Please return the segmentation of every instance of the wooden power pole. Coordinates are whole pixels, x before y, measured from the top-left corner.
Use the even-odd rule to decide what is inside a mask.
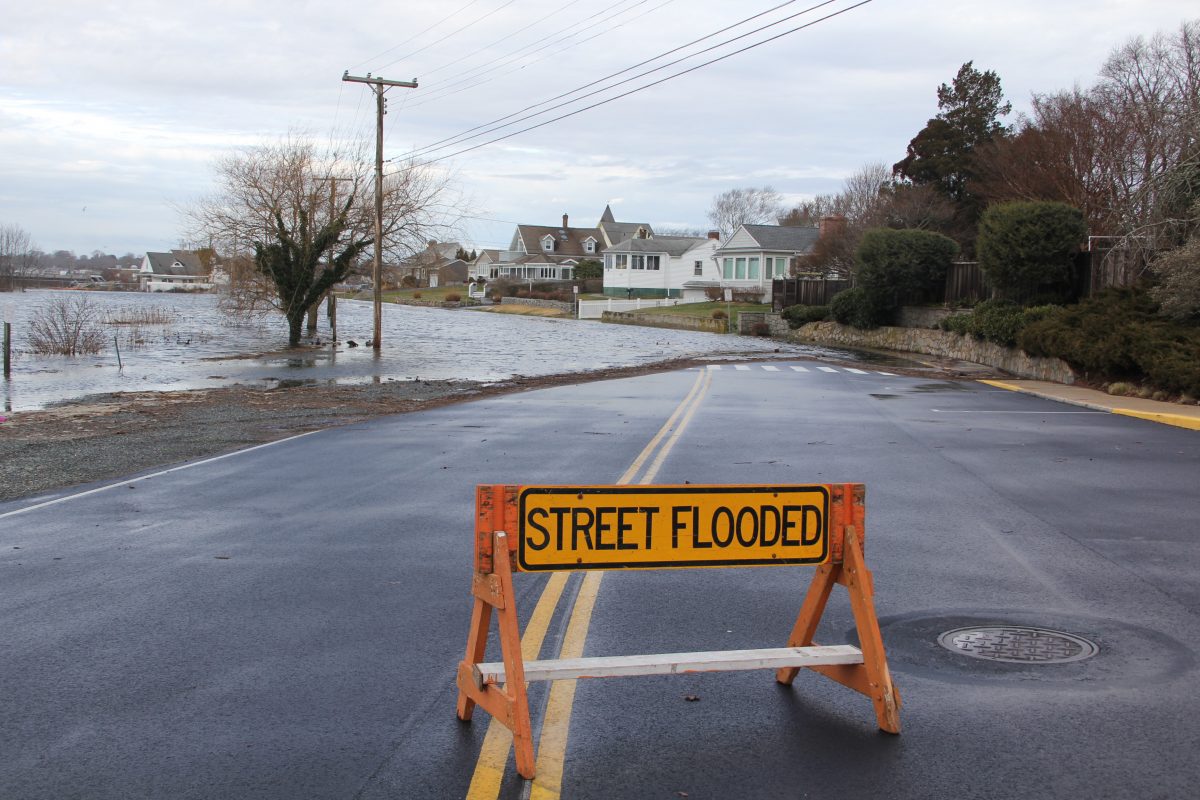
[[[373,272],[374,292],[374,329],[372,345],[377,352],[381,347],[382,327],[382,260],[381,251],[382,247],[383,215],[383,117],[385,113],[384,94],[389,87],[417,88],[417,80],[407,81],[397,81],[374,77],[369,73],[364,77],[351,76],[347,69],[343,76],[342,81],[364,83],[371,86],[376,95],[377,114],[376,137],[375,214],[375,242]]]

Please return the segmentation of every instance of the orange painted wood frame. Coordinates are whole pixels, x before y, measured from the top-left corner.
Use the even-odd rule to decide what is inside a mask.
[[[512,580],[517,550],[519,486],[481,485],[476,489],[476,509],[472,614],[465,657],[457,671],[457,717],[468,723],[477,704],[512,731],[517,772],[527,780],[534,777],[534,750],[517,611]],[[865,528],[865,486],[861,484],[830,484],[830,560],[818,566],[787,642],[789,647],[810,647],[835,584],[847,588],[863,657],[862,664],[805,667],[867,696],[872,701],[880,730],[896,734],[900,733],[900,696],[891,678],[875,610],[872,575],[866,567],[863,544]],[[500,646],[507,679],[503,687],[481,681],[477,665],[483,663],[492,613],[497,615]],[[776,681],[790,686],[802,668],[787,666],[776,671]]]

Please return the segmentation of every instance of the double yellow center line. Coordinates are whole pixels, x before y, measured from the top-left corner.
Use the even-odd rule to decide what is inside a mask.
[[[560,797],[569,725],[575,691],[576,680],[560,680],[552,683],[537,749],[536,776],[530,788],[530,800],[555,800]],[[665,423],[617,481],[617,485],[651,484],[668,455],[695,414],[711,383],[711,371],[702,368],[688,393]],[[498,798],[512,744],[511,731],[492,720],[489,725],[467,795],[467,800],[494,800]],[[558,658],[581,658],[603,572],[592,571],[585,574],[574,603]],[[522,636],[522,657],[527,660],[537,660],[550,623],[571,573],[559,572],[552,575],[546,585]]]

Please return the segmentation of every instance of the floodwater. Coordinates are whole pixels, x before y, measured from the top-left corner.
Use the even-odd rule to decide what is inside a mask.
[[[14,356],[11,379],[0,378],[0,398],[6,411],[35,409],[92,395],[117,392],[174,391],[241,385],[273,386],[300,383],[348,384],[389,380],[455,380],[498,382],[518,376],[560,374],[648,364],[683,357],[852,356],[844,352],[780,343],[774,340],[587,322],[384,304],[381,353],[365,345],[372,335],[372,303],[361,301],[338,301],[338,346],[331,347],[323,306],[316,338],[326,343],[286,350],[286,321],[276,312],[249,319],[228,316],[220,310],[215,295],[161,294],[40,290],[0,295],[0,309],[12,305]],[[97,312],[105,338],[104,351],[91,357],[37,356],[28,350],[28,325],[38,312],[61,299],[85,298]]]

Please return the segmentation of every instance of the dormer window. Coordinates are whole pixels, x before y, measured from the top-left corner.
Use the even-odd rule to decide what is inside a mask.
[[[553,252],[554,248],[554,237],[550,235],[546,235],[541,240],[542,248],[544,252]]]
[[[583,241],[585,252],[591,254],[596,252],[596,247],[597,241],[593,237],[589,237]]]

